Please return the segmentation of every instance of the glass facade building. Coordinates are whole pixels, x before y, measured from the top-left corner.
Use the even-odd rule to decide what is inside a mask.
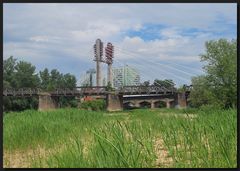
[[[137,69],[134,68],[127,65],[123,66],[125,67],[117,68],[113,68],[113,83],[114,87],[128,86],[135,85],[139,85],[140,83],[140,75]]]

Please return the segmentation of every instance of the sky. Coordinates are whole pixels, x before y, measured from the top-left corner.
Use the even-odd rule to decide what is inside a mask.
[[[204,63],[200,61],[200,54],[205,53],[205,42],[211,40],[216,40],[222,38],[230,39],[237,39],[237,4],[226,3],[224,4],[218,3],[212,4],[196,3],[192,4],[182,3],[149,3],[139,4],[129,3],[125,4],[111,3],[99,3],[95,4],[91,3],[62,3],[57,4],[51,3],[40,4],[22,3],[16,3],[6,4],[3,4],[3,59],[7,59],[9,56],[29,62],[36,66],[37,73],[47,67],[49,70],[57,68],[61,73],[70,73],[75,75],[79,83],[82,77],[87,70],[96,66],[93,60],[93,46],[96,39],[100,38],[105,45],[110,41],[114,46],[114,60],[113,67],[120,67],[127,65],[134,67],[139,71],[141,77],[141,81],[159,79],[172,79],[179,86],[183,84],[190,84],[193,76],[204,74],[202,67]],[[106,64],[102,64],[103,73],[106,77]]]

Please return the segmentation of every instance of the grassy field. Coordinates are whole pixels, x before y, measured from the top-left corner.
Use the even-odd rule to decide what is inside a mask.
[[[4,160],[4,167],[46,167],[77,168],[81,167],[100,168],[106,167],[115,168],[169,167],[173,168],[198,167],[237,167],[237,110],[205,110],[149,109],[139,109],[128,111],[110,113],[106,112],[98,112],[76,109],[59,109],[54,111],[45,112],[31,111],[32,110],[16,113],[9,113],[4,115],[3,122],[3,138]]]

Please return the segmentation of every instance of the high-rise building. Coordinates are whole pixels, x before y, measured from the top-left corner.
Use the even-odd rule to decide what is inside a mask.
[[[90,70],[86,71],[86,75],[85,73],[81,78],[81,86],[96,86],[96,70],[94,69],[88,69]]]
[[[105,77],[103,77],[103,81],[102,85],[105,86],[107,86],[107,82]]]
[[[117,68],[113,68],[113,83],[114,87],[128,86],[135,85],[139,85],[140,83],[140,76],[138,70],[134,68],[127,65],[123,66],[125,67]]]
[[[86,73],[81,76],[80,85],[81,86],[89,86],[89,87],[93,86],[97,86],[96,75],[96,70],[92,68],[92,69],[87,70]],[[101,82],[102,87],[103,86],[106,86],[107,84],[106,79],[105,77],[101,77],[103,78]]]

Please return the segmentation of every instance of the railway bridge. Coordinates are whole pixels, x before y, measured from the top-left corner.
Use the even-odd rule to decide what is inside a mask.
[[[65,88],[57,89],[53,91],[49,91],[47,92],[40,89],[29,88],[13,89],[4,89],[3,96],[21,97],[25,97],[37,96],[39,100],[38,109],[39,111],[58,108],[58,98],[62,96],[68,97],[72,97],[95,96],[102,96],[106,101],[108,111],[115,111],[122,110],[125,104],[130,103],[137,107],[139,107],[145,104],[150,104],[151,108],[157,107],[159,102],[161,101],[165,102],[168,108],[177,106],[183,108],[187,106],[187,103],[189,91],[184,92],[179,94],[174,87],[170,88],[166,88],[161,86],[124,86],[118,89],[112,90],[108,90],[108,87],[104,86],[95,86],[93,87],[76,87],[72,89]]]

